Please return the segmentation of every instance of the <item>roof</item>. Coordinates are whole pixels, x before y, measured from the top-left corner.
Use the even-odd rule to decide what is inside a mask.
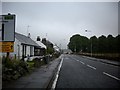
[[[57,45],[53,45],[55,46],[53,47],[55,51],[58,51],[59,53],[60,49]]]
[[[36,43],[40,46],[42,47],[40,48],[45,48],[46,50],[46,46],[40,41],[36,41]]]
[[[17,33],[15,33],[15,38],[19,40],[22,44],[25,44],[34,46],[38,46],[39,48],[39,45],[33,40],[31,38],[21,34]]]

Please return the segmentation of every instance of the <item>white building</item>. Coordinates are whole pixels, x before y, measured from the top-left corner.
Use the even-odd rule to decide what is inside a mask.
[[[55,52],[60,52],[60,48],[56,45],[53,46]]]
[[[27,36],[17,33],[15,33],[15,37],[14,48],[14,52],[12,53],[10,53],[11,58],[12,57],[14,56],[19,59],[25,58],[23,59],[26,60],[29,58],[31,60],[37,56],[41,56],[45,54],[45,52],[46,46],[42,43],[40,41],[36,41],[32,40],[29,36]],[[4,56],[4,53],[3,54]]]

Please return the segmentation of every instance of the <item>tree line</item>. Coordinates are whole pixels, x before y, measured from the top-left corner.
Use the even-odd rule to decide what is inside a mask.
[[[118,35],[115,37],[111,36],[113,35],[108,35],[107,37],[103,35],[102,35],[99,37],[98,38],[95,36],[90,37],[90,39],[84,36],[78,35],[80,34],[77,34],[73,35],[70,39],[70,40],[68,44],[68,48],[72,50],[73,52],[77,52],[78,54],[78,52],[91,53],[92,50],[92,53],[120,53],[120,47],[119,49],[120,43],[120,35]]]

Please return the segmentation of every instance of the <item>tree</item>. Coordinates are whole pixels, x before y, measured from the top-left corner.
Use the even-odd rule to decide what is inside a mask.
[[[80,41],[81,45],[81,48],[82,52],[89,52],[90,50],[89,43],[89,39],[87,37],[81,36],[81,43]]]
[[[115,51],[115,47],[116,43],[115,45],[115,39],[112,35],[108,35],[107,38],[107,45],[106,43],[107,47],[107,52],[112,53],[116,52]]]
[[[115,45],[116,43],[115,49],[117,53],[120,53],[120,35],[119,35],[117,37],[116,35],[115,41]]]
[[[92,43],[92,51],[93,53],[97,53],[98,51],[98,40],[96,36],[94,36],[90,38],[90,42]]]
[[[74,52],[87,52],[88,48],[88,43],[89,39],[86,37],[78,35],[80,34],[75,34],[77,35],[73,35],[70,39],[70,43],[69,41],[68,48],[70,49]]]
[[[115,37],[111,36],[113,35],[108,35],[107,37],[103,35],[97,38],[98,37],[94,36],[89,39],[88,38],[84,36],[80,36],[79,34],[75,34],[77,35],[73,35],[70,39],[70,43],[69,41],[68,48],[70,49],[74,52],[85,52],[90,53],[91,51],[91,43],[92,45],[92,53],[120,53],[120,47],[119,49],[120,43],[120,35],[119,35]]]
[[[68,45],[68,48],[72,50],[72,52],[79,52],[80,50],[81,45],[80,44],[80,35],[78,34],[74,35],[70,38],[70,41]]]
[[[53,54],[54,53],[54,49],[50,47],[47,47],[47,49],[46,53],[49,54]]]
[[[99,52],[101,53],[105,53],[107,51],[107,47],[106,43],[107,45],[106,41],[106,37],[103,35],[99,37],[98,40],[99,41],[98,44]]]

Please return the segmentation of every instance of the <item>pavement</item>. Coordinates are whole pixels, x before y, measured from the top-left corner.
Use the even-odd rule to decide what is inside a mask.
[[[17,89],[23,89],[21,88],[28,89],[38,89],[42,88],[46,89],[50,88],[55,78],[56,73],[59,65],[62,57],[64,60],[60,73],[57,84],[56,85],[56,89],[61,88],[86,88],[86,87],[90,88],[94,88],[95,86],[99,88],[114,87],[119,87],[118,84],[114,78],[113,79],[113,80],[108,77],[110,76],[104,76],[106,75],[111,74],[116,77],[120,78],[118,74],[118,67],[113,67],[115,66],[119,66],[120,64],[117,62],[102,59],[98,59],[90,57],[85,56],[73,55],[61,55],[60,57],[52,61],[48,64],[40,67],[41,68],[35,69],[35,71],[29,75],[22,77],[19,79],[15,81],[7,83],[4,83],[3,88],[4,89],[10,89],[8,88]],[[95,70],[96,70],[96,66],[97,67],[97,72],[92,71]],[[108,65],[101,64],[101,63],[105,63],[108,64]],[[109,84],[106,85],[106,86],[103,84],[107,83]],[[109,64],[112,64],[112,66],[108,66],[110,65]],[[110,83],[109,82],[115,83],[113,84]],[[81,64],[78,63],[79,61]],[[94,66],[95,68],[91,67]],[[107,74],[105,73],[106,71],[107,73]],[[82,66],[80,65],[83,64]],[[89,72],[89,77],[88,75]],[[76,61],[77,59],[77,62]],[[94,70],[91,70],[92,69]]]
[[[102,62],[108,64],[115,65],[116,66],[120,66],[120,60],[118,61],[111,60],[103,59],[93,58],[95,57],[81,56],[87,58],[91,60]]]
[[[53,76],[56,71],[56,69],[57,69],[59,64],[61,60],[60,57],[52,61],[48,64],[40,67],[41,68],[35,69],[36,70],[29,75],[22,77],[15,81],[7,83],[4,83],[3,88],[3,89],[10,88],[27,88],[25,89],[30,88],[35,88],[33,89],[43,88],[47,88]]]

